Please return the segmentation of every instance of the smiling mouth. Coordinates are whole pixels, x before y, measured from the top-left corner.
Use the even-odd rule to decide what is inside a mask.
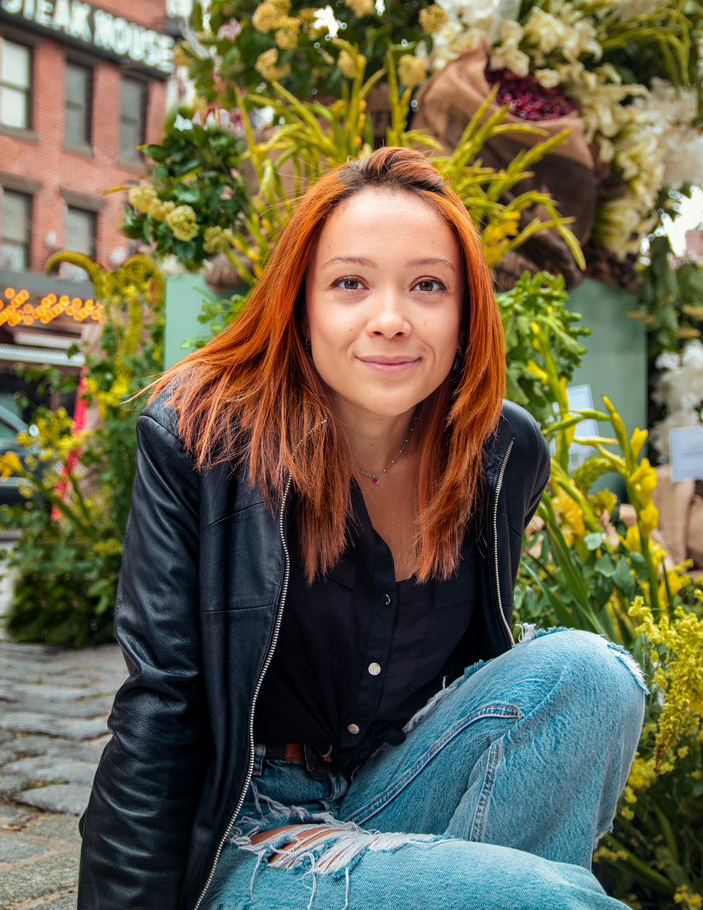
[[[361,362],[371,368],[385,372],[401,372],[409,369],[419,362],[419,358],[411,360],[397,362],[377,361],[359,358]]]

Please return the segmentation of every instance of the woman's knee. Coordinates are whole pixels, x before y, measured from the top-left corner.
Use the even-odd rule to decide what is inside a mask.
[[[573,629],[564,629],[533,638],[535,648],[542,650],[552,664],[559,668],[561,674],[567,674],[580,699],[592,700],[602,708],[608,704],[608,710],[620,709],[630,714],[643,715],[645,698],[649,693],[644,673],[631,654],[621,646],[589,631]]]

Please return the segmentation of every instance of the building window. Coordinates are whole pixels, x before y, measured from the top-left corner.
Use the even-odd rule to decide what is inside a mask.
[[[29,268],[30,257],[32,203],[32,196],[3,188],[1,198],[0,223],[0,268],[16,271],[22,271]]]
[[[133,79],[123,78],[121,85],[120,144],[120,155],[134,158],[140,156],[137,147],[146,141],[146,129],[147,83]]]
[[[92,71],[89,67],[81,65],[69,60],[66,64],[66,77],[65,96],[66,100],[65,123],[65,143],[68,145],[91,146]]]
[[[31,85],[31,48],[2,39],[0,46],[0,124],[16,128],[29,129],[31,125],[30,109]]]
[[[69,251],[83,253],[92,259],[96,259],[96,212],[67,206],[66,212],[64,248]],[[84,270],[72,264],[64,263],[61,268],[62,277],[78,280],[85,280],[86,274]]]

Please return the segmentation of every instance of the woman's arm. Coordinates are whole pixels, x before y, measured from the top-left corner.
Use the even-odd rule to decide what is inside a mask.
[[[130,673],[116,696],[108,724],[112,734],[98,765],[88,806],[80,822],[82,841],[78,896],[78,910],[176,910],[189,843],[191,824],[203,778],[208,736],[203,702],[198,599],[198,476],[169,424],[174,423],[157,398],[137,420],[137,465],[115,607],[115,631]]]

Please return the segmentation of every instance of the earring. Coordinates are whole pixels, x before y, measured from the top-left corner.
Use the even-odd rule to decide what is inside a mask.
[[[452,372],[456,374],[460,371],[462,363],[462,351],[460,347],[458,347],[452,367]]]
[[[304,346],[306,353],[311,354],[311,344],[310,339],[311,338],[307,337],[304,340]]]

